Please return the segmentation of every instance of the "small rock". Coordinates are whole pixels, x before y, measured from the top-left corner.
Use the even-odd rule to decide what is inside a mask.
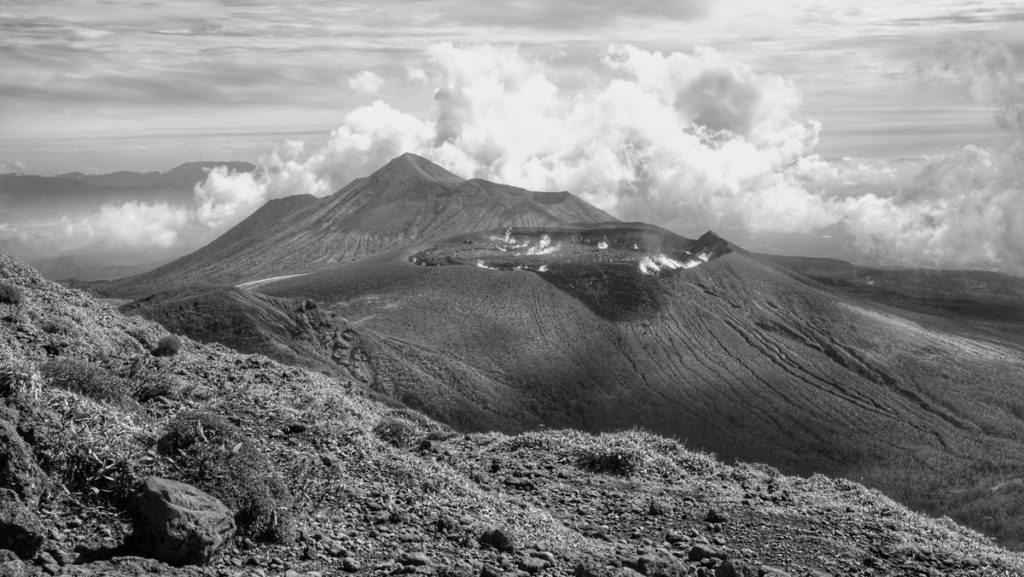
[[[284,577],[301,577],[302,575],[301,573],[295,570],[291,569],[289,569],[284,573]]]
[[[487,547],[491,547],[499,551],[504,552],[511,553],[515,551],[515,546],[512,540],[508,534],[501,530],[496,528],[491,528],[483,533],[479,539],[481,546]]]
[[[690,538],[683,534],[679,532],[675,531],[670,531],[665,535],[665,540],[669,543],[673,544],[690,541]]]
[[[63,550],[55,546],[51,546],[48,551],[56,560],[61,566],[73,565],[78,559],[78,554],[74,552]]]
[[[691,547],[688,553],[688,560],[692,562],[698,562],[704,559],[726,559],[727,555],[724,550],[708,545],[698,544]]]
[[[292,423],[282,427],[282,431],[286,434],[299,434],[304,432],[308,430],[308,426],[304,424],[300,423]]]
[[[727,514],[714,508],[710,508],[704,520],[709,523],[724,523],[729,521],[729,518]]]
[[[348,551],[337,541],[330,541],[327,546],[327,550],[328,554],[334,557],[348,557]]]
[[[553,552],[545,551],[536,551],[531,553],[531,556],[542,559],[546,561],[551,564],[554,564],[556,558]]]
[[[35,564],[45,567],[50,566],[56,567],[59,565],[56,559],[49,553],[44,551],[39,553],[35,558]]]
[[[648,509],[648,514],[654,516],[659,516],[668,514],[670,511],[668,504],[663,501],[656,499],[652,499],[649,504]]]
[[[425,553],[418,552],[414,553],[402,553],[399,558],[399,562],[404,565],[411,566],[424,566],[432,564],[430,558]]]
[[[0,549],[6,549],[13,552],[22,559],[30,559],[35,556],[45,541],[45,528],[39,519],[19,498],[12,489],[0,489]]]
[[[760,571],[756,568],[742,561],[736,560],[727,560],[715,569],[714,577],[760,577]]]
[[[438,518],[434,525],[436,531],[444,533],[449,533],[458,531],[460,527],[458,522],[447,516],[443,516]]]
[[[343,558],[342,564],[344,571],[351,573],[357,572],[362,569],[362,565],[355,559],[350,557]]]
[[[149,477],[143,481],[142,485],[135,497],[135,511],[131,541],[142,554],[175,565],[208,563],[234,534],[236,528],[232,511],[217,499],[188,484],[157,477]]]
[[[543,559],[532,557],[528,557],[521,560],[518,565],[519,569],[532,575],[539,572],[549,566],[550,564]]]
[[[650,576],[673,575],[686,575],[686,567],[683,562],[670,555],[654,553],[650,553],[641,556],[631,565],[635,570],[644,575]]]

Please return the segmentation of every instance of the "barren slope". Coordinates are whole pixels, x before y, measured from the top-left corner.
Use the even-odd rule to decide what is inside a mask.
[[[39,555],[21,560],[5,552],[2,570],[16,575],[240,575],[431,574],[463,577],[520,572],[561,577],[572,575],[774,575],[1011,576],[1024,572],[1023,558],[950,521],[925,518],[856,483],[822,477],[793,478],[761,465],[724,464],[669,439],[638,432],[593,436],[569,430],[512,435],[492,434],[457,435],[411,411],[390,409],[361,396],[357,384],[278,364],[258,355],[244,355],[187,340],[176,357],[153,357],[148,348],[165,332],[153,323],[124,316],[78,292],[45,281],[22,264],[0,252],[0,281],[15,286],[25,297],[19,304],[0,303],[0,419],[47,472],[53,489],[31,513],[46,536]],[[247,483],[227,487],[215,477],[196,477],[189,464],[197,453],[240,466],[254,487],[278,479],[283,491],[273,501],[277,543],[250,536],[232,538],[210,567],[170,567],[125,544],[132,512],[127,498],[138,479],[154,474],[193,483],[225,500],[253,488]],[[76,362],[124,389],[113,391],[38,376],[55,345],[61,352],[57,362]],[[199,428],[189,452],[167,453],[157,441],[196,414],[232,433],[239,444],[220,446],[215,428]],[[495,530],[506,540],[502,551],[493,546]]]
[[[476,429],[518,430],[568,426],[597,431],[641,426],[681,439],[726,458],[757,459],[796,473],[824,472],[869,481],[915,504],[965,518],[1013,543],[1024,537],[1017,524],[979,510],[991,489],[1018,506],[1023,502],[1014,480],[1024,477],[1024,357],[1019,348],[956,333],[832,291],[805,277],[735,250],[686,269],[699,251],[686,255],[686,239],[663,237],[664,254],[632,246],[636,233],[625,229],[583,234],[517,228],[508,242],[497,232],[461,236],[426,248],[378,256],[338,269],[263,286],[267,294],[319,299],[377,343],[368,352],[376,390],[451,423]],[[677,263],[641,272],[646,261]]]

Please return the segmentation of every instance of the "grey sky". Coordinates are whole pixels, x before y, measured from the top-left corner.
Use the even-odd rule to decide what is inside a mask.
[[[823,123],[819,152],[832,156],[910,156],[970,143],[985,144],[1006,137],[992,122],[991,105],[969,101],[957,83],[924,83],[914,72],[944,41],[979,37],[1021,48],[1024,40],[1018,31],[1024,11],[1017,1],[958,2],[918,0],[899,2],[869,0],[854,6],[798,0],[767,2],[748,0],[654,2],[568,1],[554,3],[535,0],[482,3],[471,0],[346,2],[189,1],[141,2],[114,0],[38,1],[7,0],[0,7],[0,164],[44,173],[71,170],[161,169],[192,158],[253,158],[284,137],[300,138],[332,130],[349,110],[379,98],[413,114],[426,114],[432,103],[432,89],[408,74],[426,62],[425,48],[437,41],[515,43],[525,52],[547,60],[564,90],[604,72],[597,63],[608,43],[628,43],[648,50],[675,51],[706,45],[757,70],[788,77],[804,97],[804,114]],[[369,70],[382,80],[376,93],[350,79]]]

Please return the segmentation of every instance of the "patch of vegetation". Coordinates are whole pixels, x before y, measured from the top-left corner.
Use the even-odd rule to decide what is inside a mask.
[[[389,417],[381,420],[373,429],[375,434],[382,440],[397,448],[408,448],[412,446],[419,437],[419,431],[415,425],[407,420],[393,417]]]
[[[608,474],[625,477],[630,477],[638,471],[643,463],[643,456],[633,451],[613,451],[595,450],[587,448],[582,451],[578,458],[577,463],[581,468],[592,472]]]
[[[175,398],[178,391],[178,383],[166,376],[157,376],[140,384],[135,392],[135,398],[140,402],[144,403],[149,402],[161,397],[169,399]]]
[[[58,479],[65,489],[86,499],[111,504],[126,511],[140,474],[136,472],[131,460],[123,457],[98,453],[92,445],[84,439],[75,435],[69,429],[57,433],[50,432],[35,444],[34,451],[38,462],[51,479]]]
[[[293,499],[274,463],[239,429],[224,418],[209,412],[188,412],[179,414],[169,424],[166,432],[157,442],[158,451],[175,460],[181,480],[196,486],[221,500],[234,511],[239,534],[273,542],[288,542],[294,530],[291,509]]]
[[[4,304],[17,305],[22,303],[24,299],[23,293],[16,287],[4,282],[0,282],[0,304]]]
[[[39,327],[42,331],[48,334],[61,334],[66,335],[72,333],[74,330],[74,324],[64,318],[52,318],[50,319],[46,319],[40,322]]]
[[[158,357],[168,357],[176,355],[180,351],[182,344],[180,338],[175,335],[167,335],[159,340],[157,345],[152,354]]]
[[[129,394],[127,383],[122,379],[99,364],[80,359],[68,357],[57,357],[43,364],[40,368],[41,375],[55,386],[66,390],[84,395],[98,401],[121,405],[127,402]]]

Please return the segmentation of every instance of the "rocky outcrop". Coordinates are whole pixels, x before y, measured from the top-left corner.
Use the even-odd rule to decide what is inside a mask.
[[[38,507],[41,498],[47,487],[47,477],[35,461],[28,446],[18,433],[16,427],[8,421],[0,419],[0,486],[11,489],[18,496],[25,505],[32,509]]]
[[[150,477],[145,479],[135,497],[134,531],[131,538],[131,544],[140,554],[176,565],[195,564],[200,565],[207,564],[234,534],[236,528],[232,511],[217,499],[188,484],[157,477]]]
[[[9,489],[3,488],[0,492],[0,550],[6,549],[13,552],[22,559],[29,559],[35,556],[45,541],[45,530],[40,520],[19,498],[15,492]]]

